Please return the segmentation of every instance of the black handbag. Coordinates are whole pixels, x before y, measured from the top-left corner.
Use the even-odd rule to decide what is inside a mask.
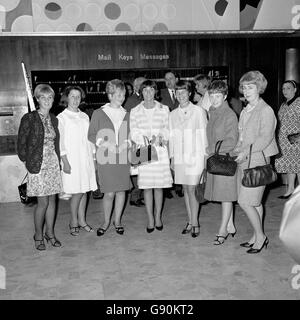
[[[271,164],[267,164],[266,158],[265,157],[264,152],[262,152],[266,164],[261,166],[257,166],[253,168],[249,168],[250,166],[252,150],[252,145],[251,143],[250,149],[248,165],[248,169],[244,169],[244,174],[242,180],[242,185],[249,188],[253,188],[266,185],[275,182],[277,179],[277,175],[275,171],[273,169]]]
[[[27,185],[26,181],[24,184],[24,182],[27,177],[28,173],[27,173],[23,179],[21,183],[18,187],[18,188],[20,199],[22,203],[27,205],[36,203],[37,201],[36,197],[28,197],[27,194]]]
[[[207,201],[206,200],[204,197],[206,181],[207,176],[206,171],[206,169],[203,169],[203,170],[200,177],[199,182],[196,186],[195,191],[195,195],[196,199],[199,203],[203,203]]]
[[[148,138],[149,137],[144,136],[145,146],[139,146],[134,142],[132,142],[132,146],[130,150],[129,156],[129,160],[132,166],[136,166],[156,161],[158,161],[158,156],[157,151],[154,145],[151,144]]]
[[[297,143],[297,141],[298,141],[300,137],[300,133],[297,133],[293,134],[289,134],[287,137],[287,138],[291,144]]]
[[[207,164],[206,166],[207,170],[210,174],[228,176],[234,176],[237,168],[237,164],[235,160],[234,161],[235,157],[231,157],[228,152],[224,155],[219,154],[219,150],[223,140],[221,140],[216,142],[215,149],[215,153],[207,159]]]

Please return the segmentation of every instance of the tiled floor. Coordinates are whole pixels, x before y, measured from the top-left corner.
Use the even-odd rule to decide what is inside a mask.
[[[223,246],[213,246],[212,242],[220,221],[220,204],[210,203],[203,206],[200,213],[201,235],[197,238],[193,238],[189,235],[182,235],[181,231],[187,221],[183,198],[167,199],[163,213],[164,228],[162,232],[156,230],[152,234],[145,233],[146,221],[145,209],[127,206],[122,221],[125,227],[125,232],[123,236],[116,233],[112,226],[103,237],[97,237],[95,233],[80,232],[79,237],[72,237],[68,232],[69,210],[68,202],[60,201],[56,228],[56,234],[63,244],[63,248],[54,248],[48,245],[46,251],[42,252],[35,250],[33,240],[33,208],[17,203],[0,204],[0,263],[6,270],[6,289],[0,289],[0,299],[156,299],[300,299],[300,290],[292,289],[292,279],[295,275],[290,272],[296,264],[284,249],[278,235],[284,201],[276,198],[283,192],[283,186],[270,191],[266,204],[265,230],[270,240],[269,248],[256,255],[247,254],[246,249],[239,247],[240,243],[248,240],[252,232],[247,218],[237,205],[236,212],[236,221],[237,233],[235,237],[228,239]],[[92,200],[88,208],[88,222],[96,228],[103,219],[101,200]]]

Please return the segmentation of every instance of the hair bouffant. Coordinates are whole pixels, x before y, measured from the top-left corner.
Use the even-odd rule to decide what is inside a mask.
[[[39,99],[41,95],[46,94],[52,94],[52,95],[54,99],[55,93],[51,86],[47,84],[39,84],[35,87],[34,92],[34,97],[37,99]]]
[[[69,86],[64,89],[64,93],[63,94],[67,97],[68,97],[71,91],[74,90],[79,91],[81,95],[81,100],[84,100],[85,96],[85,93],[83,89],[79,86]]]
[[[264,75],[259,71],[249,71],[242,76],[239,82],[239,89],[240,93],[243,93],[243,85],[251,84],[255,84],[258,90],[259,94],[263,94],[266,88],[268,83]]]

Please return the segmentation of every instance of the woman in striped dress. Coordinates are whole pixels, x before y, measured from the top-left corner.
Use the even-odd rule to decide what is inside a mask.
[[[131,138],[137,145],[145,145],[145,140],[149,140],[154,144],[158,154],[158,160],[153,162],[138,166],[138,183],[139,189],[144,189],[144,196],[148,218],[147,233],[153,232],[155,228],[160,231],[163,229],[163,224],[161,219],[161,215],[163,199],[163,188],[168,188],[172,186],[172,178],[169,163],[169,158],[167,144],[169,137],[169,110],[167,106],[161,104],[155,100],[155,95],[157,91],[157,87],[154,81],[150,80],[146,80],[140,87],[140,91],[143,97],[143,101],[130,111],[130,122]],[[154,189],[155,211],[155,218],[153,211],[153,191]]]

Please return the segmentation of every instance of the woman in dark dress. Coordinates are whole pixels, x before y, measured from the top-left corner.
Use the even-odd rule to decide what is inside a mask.
[[[27,191],[27,196],[36,196],[38,200],[34,215],[35,233],[33,237],[35,244],[36,250],[46,250],[44,238],[48,241],[55,247],[60,247],[61,243],[56,237],[54,232],[55,216],[55,198],[56,194],[62,191],[62,187],[59,160],[59,141],[58,120],[54,115],[49,113],[54,100],[54,91],[48,84],[40,84],[35,88],[34,93],[39,105],[38,110],[25,114],[21,120],[18,135],[18,156],[24,163],[28,172]],[[43,234],[44,223],[46,227]]]

